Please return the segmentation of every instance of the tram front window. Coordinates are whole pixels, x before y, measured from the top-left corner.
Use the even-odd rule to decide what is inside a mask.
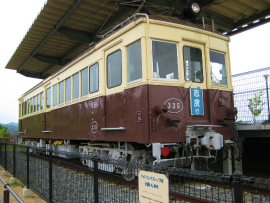
[[[177,49],[177,45],[176,43],[160,41],[152,40],[152,47],[153,67],[153,76],[154,78],[173,79],[178,79],[179,77],[178,68]]]
[[[211,74],[211,79],[212,83],[219,83],[225,85],[227,84],[227,76],[225,62],[225,57],[224,53],[222,53],[214,51],[210,51],[210,56]]]
[[[201,83],[203,82],[202,61],[202,53],[200,49],[186,46],[184,46],[183,49],[183,54],[184,68],[185,80],[188,81],[196,82]]]

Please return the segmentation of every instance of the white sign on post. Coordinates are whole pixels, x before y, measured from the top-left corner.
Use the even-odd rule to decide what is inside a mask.
[[[151,172],[141,170],[140,169],[138,178],[139,182],[139,199],[140,203],[169,203],[169,185],[168,178],[163,174],[162,174]]]

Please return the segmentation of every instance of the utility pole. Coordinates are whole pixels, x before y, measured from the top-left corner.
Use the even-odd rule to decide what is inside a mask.
[[[269,104],[269,97],[268,88],[269,90],[268,85],[268,76],[270,75],[264,75],[266,82],[267,98],[268,112],[268,119],[270,122],[270,117]]]

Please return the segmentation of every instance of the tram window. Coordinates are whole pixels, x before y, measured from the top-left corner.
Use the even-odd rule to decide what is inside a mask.
[[[24,104],[24,115],[27,115],[27,101],[25,101]]]
[[[186,46],[184,46],[183,49],[183,54],[184,68],[185,80],[188,81],[196,82],[201,83],[203,82],[202,62],[202,53],[200,49]]]
[[[66,96],[65,101],[67,102],[71,101],[71,77],[70,77],[66,79]]]
[[[121,50],[119,50],[111,54],[107,57],[107,87],[110,88],[115,87],[121,85],[122,81],[122,61]]]
[[[21,104],[19,104],[19,117],[21,117]]]
[[[33,113],[33,98],[31,98],[31,113]]]
[[[21,116],[24,116],[24,102],[22,102],[22,105]]]
[[[46,104],[47,108],[51,108],[51,87],[47,89],[47,100]]]
[[[65,103],[64,102],[64,81],[63,81],[59,83],[59,104]]]
[[[74,75],[73,76],[73,100],[80,98],[79,97],[79,73],[78,73]]]
[[[30,114],[30,98],[28,101],[28,113],[26,114]]]
[[[40,95],[40,110],[43,110],[43,105],[44,107],[43,102],[43,97],[44,93],[42,92]]]
[[[34,100],[33,112],[36,112],[36,95],[33,100]]]
[[[90,93],[91,93],[95,92],[99,90],[99,64],[97,63],[95,64],[91,66],[90,66],[89,70],[90,86]]]
[[[174,79],[178,79],[178,66],[177,49],[177,45],[176,43],[160,41],[152,40],[152,47],[153,67],[153,77],[155,78]]]
[[[132,44],[127,47],[127,70],[128,82],[129,82],[143,78],[142,77],[142,66],[141,47],[141,42],[140,40]]]
[[[53,86],[53,106],[57,106],[58,104],[58,84],[57,84]]]
[[[40,109],[40,94],[38,94],[37,97],[37,111],[41,110]]]
[[[88,90],[88,68],[85,68],[85,69],[81,71],[81,96],[85,96],[87,95],[89,91]]]
[[[211,74],[211,79],[212,83],[218,83],[226,85],[227,83],[227,76],[225,62],[225,57],[224,53],[217,52],[215,51],[211,51],[210,49],[210,56]]]

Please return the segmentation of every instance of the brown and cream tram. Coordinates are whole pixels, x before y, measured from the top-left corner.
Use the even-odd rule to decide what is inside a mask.
[[[236,113],[233,102],[233,91],[231,75],[229,52],[229,38],[198,25],[172,17],[137,15],[134,19],[130,18],[128,23],[123,23],[121,28],[107,33],[103,40],[92,46],[84,53],[19,98],[20,112],[19,130],[25,144],[29,145],[85,154],[91,154],[136,162],[165,165],[169,166],[174,165],[176,159],[186,160],[187,148],[192,151],[194,159],[199,158],[213,158],[216,150],[220,150],[226,141],[234,139],[231,129],[224,123],[229,120],[233,121]],[[92,163],[85,162],[90,168]],[[179,147],[183,149],[180,153]]]

